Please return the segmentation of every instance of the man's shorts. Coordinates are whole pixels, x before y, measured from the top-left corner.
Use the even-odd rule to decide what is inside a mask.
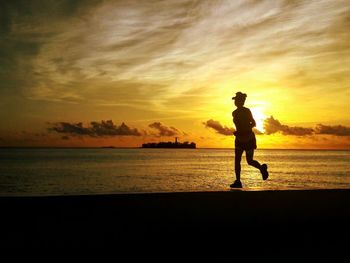
[[[251,133],[243,135],[236,135],[235,144],[235,148],[238,148],[246,151],[249,150],[253,150],[257,148],[256,142],[256,138],[254,133],[252,131]]]

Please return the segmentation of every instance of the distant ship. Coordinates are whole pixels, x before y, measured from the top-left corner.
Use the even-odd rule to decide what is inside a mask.
[[[194,149],[196,148],[196,144],[193,142],[190,143],[186,141],[182,143],[180,141],[179,143],[176,136],[175,138],[175,142],[164,142],[152,143],[148,143],[142,144],[142,148],[179,148]]]

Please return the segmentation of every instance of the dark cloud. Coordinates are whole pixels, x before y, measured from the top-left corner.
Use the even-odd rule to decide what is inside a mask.
[[[253,132],[257,135],[260,135],[265,134],[256,128],[253,128]]]
[[[123,122],[120,126],[115,125],[112,120],[100,121],[102,122],[92,121],[88,126],[84,126],[82,122],[72,123],[67,122],[47,123],[51,126],[48,129],[49,131],[64,134],[75,136],[105,137],[112,136],[164,136],[173,136],[182,135],[185,134],[172,126],[168,127],[159,122],[156,122],[149,124],[149,127],[155,130],[158,130],[156,134],[149,131],[144,130],[140,130],[136,128],[131,128]],[[70,139],[68,138],[63,138],[63,137],[69,137],[64,135],[61,139]]]
[[[118,128],[117,126],[113,124],[112,120],[106,120],[108,121],[95,122],[91,122],[92,128],[91,128],[97,136],[107,136],[124,135],[128,135],[139,136],[142,134],[135,128],[133,129],[128,127],[125,123],[122,123]]]
[[[206,126],[206,127],[214,129],[218,133],[227,136],[232,136],[235,131],[235,129],[234,128],[230,128],[226,126],[224,126],[219,122],[212,119],[202,123]],[[257,135],[261,135],[264,133],[262,132],[256,128],[253,128],[253,132]]]
[[[80,136],[102,137],[109,136],[128,136],[126,135],[135,136],[139,136],[143,135],[135,128],[128,127],[124,122],[119,126],[115,125],[111,119],[106,121],[102,120],[101,122],[91,122],[89,127],[84,127],[81,122],[77,123],[73,123],[63,122],[54,123],[52,127],[48,128],[49,131],[51,131],[73,135]]]
[[[206,126],[206,127],[214,129],[217,133],[228,136],[232,136],[235,130],[236,129],[225,127],[227,126],[222,126],[219,122],[212,119],[202,123]]]
[[[49,131],[54,131],[60,133],[65,133],[75,135],[89,135],[93,136],[93,134],[89,128],[85,128],[81,122],[77,123],[59,122],[60,123],[55,123],[53,127],[48,128]]]
[[[332,126],[320,124],[317,125],[316,128],[299,127],[295,126],[293,127],[286,125],[282,124],[272,116],[264,120],[264,128],[265,132],[264,133],[255,128],[253,128],[254,133],[258,135],[263,135],[261,134],[269,135],[277,133],[281,133],[284,135],[289,135],[302,136],[318,134],[341,136],[350,136],[350,127],[339,125]],[[217,121],[211,119],[203,123],[206,127],[214,129],[218,133],[223,135],[230,136],[234,134],[235,129],[224,126]]]
[[[323,134],[341,136],[350,136],[350,127],[348,127],[340,125],[331,126],[320,124],[318,124],[315,129],[315,133],[318,134]]]
[[[280,132],[284,135],[294,135],[301,136],[308,135],[312,135],[314,131],[312,128],[296,127],[289,127],[291,126],[281,124],[278,120],[273,118],[273,116],[271,116],[271,117],[264,120],[264,126],[265,134],[269,135],[275,133]]]
[[[181,132],[177,129],[173,127],[169,127],[165,126],[159,122],[155,122],[151,124],[150,123],[149,127],[154,129],[158,130],[159,134],[157,135],[162,136],[173,136],[181,134],[179,133]]]

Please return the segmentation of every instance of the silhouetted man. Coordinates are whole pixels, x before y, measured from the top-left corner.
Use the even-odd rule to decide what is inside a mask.
[[[233,184],[230,185],[231,188],[242,188],[242,184],[240,180],[241,166],[241,158],[244,151],[246,152],[246,159],[248,164],[260,170],[263,180],[267,179],[269,175],[267,169],[267,165],[265,164],[260,165],[260,163],[253,159],[254,154],[254,150],[257,148],[255,135],[252,129],[256,124],[251,112],[248,108],[244,107],[244,105],[247,95],[238,91],[233,99],[237,109],[232,112],[233,120],[236,127],[234,134],[236,136],[235,141],[235,171],[236,179]]]

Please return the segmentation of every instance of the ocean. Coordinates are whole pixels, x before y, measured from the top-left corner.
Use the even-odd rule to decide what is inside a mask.
[[[0,149],[0,195],[5,196],[62,195],[72,195],[128,193],[174,192],[191,191],[230,191],[229,185],[234,181],[234,149],[152,149],[132,148],[128,149],[110,148],[64,149],[28,149],[18,148],[16,149]],[[350,151],[316,150],[276,150],[258,149],[255,153],[255,159],[262,163],[268,163],[270,178],[263,182],[260,172],[254,168],[247,165],[243,154],[241,178],[244,188],[249,190],[302,189],[329,189],[350,188]]]

